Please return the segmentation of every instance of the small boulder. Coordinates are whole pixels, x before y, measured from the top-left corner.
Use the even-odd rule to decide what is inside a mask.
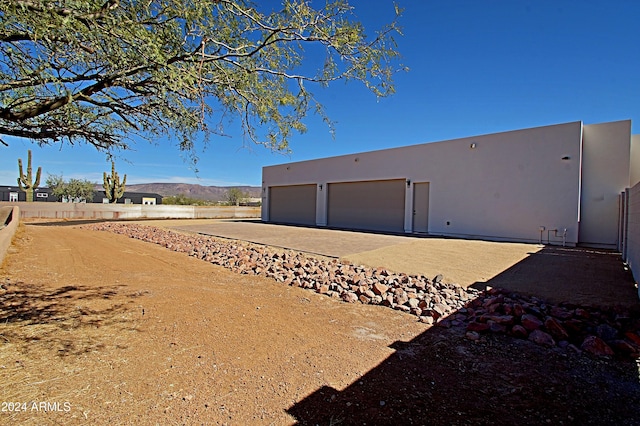
[[[343,292],[341,295],[342,300],[348,303],[355,303],[359,301],[358,297],[355,293],[351,292]]]
[[[614,351],[600,338],[596,336],[590,335],[585,338],[581,346],[581,349],[594,355],[599,356],[609,356],[614,354]]]
[[[539,329],[542,325],[542,321],[535,316],[536,315],[528,314],[524,314],[521,318],[521,323],[523,327],[530,331],[533,331]]]
[[[551,335],[542,331],[538,329],[534,329],[529,335],[528,339],[539,345],[547,347],[555,347],[556,343]]]
[[[569,335],[559,321],[552,317],[547,317],[544,323],[544,325],[549,334],[556,340],[559,341],[567,340],[569,337]]]

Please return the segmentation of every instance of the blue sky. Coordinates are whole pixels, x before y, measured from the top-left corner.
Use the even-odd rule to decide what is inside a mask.
[[[262,166],[441,140],[581,120],[586,124],[627,119],[633,120],[632,133],[640,133],[640,32],[637,26],[640,19],[640,2],[633,0],[596,1],[592,0],[568,1],[475,0],[457,1],[397,0],[405,12],[400,22],[405,36],[397,38],[403,64],[410,68],[410,72],[398,74],[395,80],[397,93],[392,97],[378,100],[361,85],[338,83],[326,89],[314,88],[314,92],[336,124],[335,140],[320,120],[312,116],[308,121],[308,132],[292,138],[292,155],[277,154],[258,146],[248,146],[240,134],[231,133],[232,137],[214,138],[205,150],[200,152],[197,175],[175,146],[161,141],[157,146],[139,142],[132,151],[118,154],[116,166],[120,174],[128,174],[128,183],[179,182],[207,185],[260,185]],[[103,171],[111,171],[105,155],[87,146],[54,146],[42,148],[26,140],[6,138],[9,148],[0,145],[0,185],[16,185],[18,157],[26,161],[27,150],[32,148],[34,165],[43,167],[43,182],[48,174],[63,174],[65,178],[82,178],[101,183]],[[350,0],[359,18],[371,32],[394,17],[393,0]]]

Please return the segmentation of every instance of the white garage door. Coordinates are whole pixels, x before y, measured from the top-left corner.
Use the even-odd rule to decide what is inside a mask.
[[[316,225],[316,184],[308,185],[275,186],[269,188],[269,221],[273,222],[297,224],[312,225]]]
[[[328,184],[328,225],[333,227],[384,231],[403,232],[404,228],[406,181],[402,179],[388,180],[339,183]]]

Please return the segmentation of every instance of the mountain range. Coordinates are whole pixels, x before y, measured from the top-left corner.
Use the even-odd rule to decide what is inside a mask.
[[[227,187],[219,186],[205,186],[196,184],[174,183],[149,183],[147,184],[126,184],[126,191],[135,192],[155,193],[164,196],[171,196],[182,195],[193,198],[210,201],[225,201],[229,189],[233,188],[237,188],[244,193],[248,194],[248,198],[261,198],[261,187],[245,186],[231,186]]]

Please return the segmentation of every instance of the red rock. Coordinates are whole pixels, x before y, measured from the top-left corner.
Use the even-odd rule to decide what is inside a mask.
[[[372,300],[363,294],[359,296],[359,298],[360,302],[364,304],[369,304],[371,301]]]
[[[637,346],[624,340],[615,340],[609,343],[614,352],[621,354],[628,355],[634,357],[638,357],[640,354]]]
[[[327,285],[323,285],[318,289],[318,293],[322,294],[326,294],[329,290],[329,286]]]
[[[386,276],[388,276],[390,272],[385,269],[380,267],[376,269],[375,272],[377,275]]]
[[[535,316],[531,314],[524,314],[521,318],[521,323],[523,327],[530,331],[536,330],[540,328],[542,325],[542,321]]]
[[[398,291],[400,292],[396,292],[395,297],[395,303],[403,305],[409,301],[409,297],[408,297],[406,292],[402,291]]]
[[[493,297],[489,298],[487,298],[482,304],[482,306],[486,309],[490,306],[496,303],[497,303],[497,298]]]
[[[640,345],[640,336],[630,331],[626,333],[625,332],[625,337],[637,345]]]
[[[571,334],[581,334],[583,329],[585,328],[584,324],[581,320],[575,319],[571,319],[564,321],[563,325],[565,329],[566,330]]]
[[[550,315],[554,317],[559,319],[564,320],[571,318],[573,315],[573,313],[563,308],[555,306],[551,308]]]
[[[577,318],[578,317],[586,319],[590,318],[590,313],[584,309],[580,308],[576,308],[578,309],[575,309],[574,314]]]
[[[490,328],[489,324],[473,321],[468,323],[467,327],[467,331],[471,331],[480,332],[488,330]]]
[[[507,329],[506,325],[500,324],[490,320],[486,323],[489,325],[489,330],[493,333],[506,333]]]
[[[596,336],[590,335],[585,338],[581,346],[581,349],[594,355],[599,356],[609,356],[614,354],[613,350],[606,344],[603,340]]]
[[[504,304],[503,307],[503,311],[505,314],[506,315],[511,315],[513,312],[513,305],[511,304]]]
[[[516,317],[522,317],[523,314],[524,316],[525,311],[522,305],[520,304],[514,304],[513,307],[513,315]]]
[[[487,307],[487,312],[492,313],[493,313],[497,312],[502,305],[499,303],[493,303]]]
[[[554,340],[551,335],[542,331],[538,329],[534,329],[531,333],[528,338],[531,341],[539,345],[547,347],[554,347],[556,344]]]
[[[355,303],[358,301],[358,297],[355,293],[349,292],[343,292],[341,295],[342,300],[349,303]]]
[[[554,339],[558,341],[567,340],[569,337],[569,335],[559,321],[552,317],[547,317],[544,323],[544,325],[548,332]]]
[[[519,338],[526,338],[528,337],[528,333],[526,329],[523,326],[519,325],[514,325],[511,330],[511,333],[514,337]]]
[[[387,292],[387,291],[389,287],[385,285],[378,282],[374,284],[372,288],[375,294],[380,295],[382,295]]]
[[[426,315],[422,315],[424,316],[420,316],[420,322],[428,324],[428,325],[432,325],[434,322],[434,320],[432,316]]]
[[[484,322],[492,321],[498,324],[509,325],[513,324],[514,320],[514,317],[510,315],[490,315],[486,314],[481,316],[481,321]]]
[[[439,303],[436,303],[433,308],[433,310],[439,314],[441,316],[442,316],[446,315],[449,310],[447,306],[443,304]]]
[[[467,331],[465,335],[467,339],[474,341],[476,341],[480,339],[480,335],[477,332],[473,331]]]

